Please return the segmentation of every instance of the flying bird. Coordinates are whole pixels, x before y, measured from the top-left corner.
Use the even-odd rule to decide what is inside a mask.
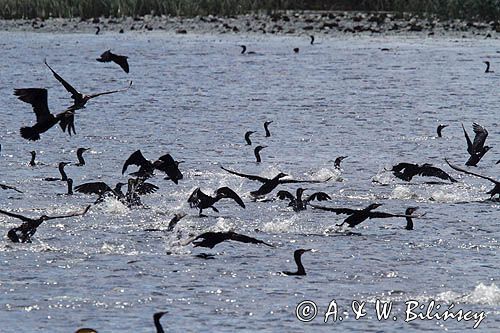
[[[476,166],[487,151],[492,148],[484,145],[489,132],[483,127],[477,123],[473,123],[473,130],[475,134],[474,141],[472,142],[469,137],[467,131],[462,123],[462,126],[467,143],[467,151],[470,155],[470,157],[464,165],[471,166]]]
[[[228,231],[226,232],[206,232],[195,237],[189,240],[185,245],[192,243],[194,244],[194,247],[200,247],[213,248],[218,244],[225,241],[230,240],[246,243],[258,244],[262,244],[270,247],[274,247],[274,246],[263,241],[241,234],[236,233],[232,231]]]
[[[393,166],[391,170],[395,176],[403,180],[407,181],[411,181],[412,178],[417,175],[431,177],[435,177],[453,182],[458,182],[444,171],[438,168],[426,163],[421,165],[409,163],[400,163],[394,166]]]
[[[446,159],[445,158],[446,163],[452,168],[457,171],[476,176],[490,181],[495,184],[494,188],[487,192],[485,193],[490,194],[490,198],[493,198],[496,194],[500,194],[500,181],[498,181],[490,177],[485,176],[469,171],[462,169],[457,166],[453,165]]]
[[[224,198],[228,198],[232,199],[239,205],[243,208],[245,208],[245,205],[242,200],[233,190],[228,187],[222,187],[216,190],[214,197],[208,195],[202,192],[198,186],[193,192],[188,199],[188,204],[189,202],[191,208],[198,208],[200,217],[205,215],[202,215],[202,209],[210,208],[216,212],[219,212],[218,209],[213,206],[215,203]]]
[[[127,60],[128,56],[118,55],[113,53],[109,50],[107,51],[106,51],[100,55],[100,58],[95,59],[100,62],[113,62],[117,64],[127,73],[129,73],[129,65]]]
[[[176,184],[178,184],[178,181],[184,177],[177,166],[184,161],[175,161],[170,154],[163,155],[157,160],[153,162],[146,159],[145,158],[140,150],[138,150],[133,153],[130,156],[126,161],[122,169],[122,174],[124,174],[130,164],[135,165],[140,167],[137,172],[132,173],[132,175],[142,178],[149,178],[153,176],[155,169],[159,170],[167,174],[166,180],[170,179]]]
[[[24,222],[18,227],[10,229],[7,235],[9,239],[13,242],[18,243],[31,243],[31,238],[35,233],[40,225],[45,221],[53,219],[66,218],[77,216],[82,216],[88,211],[91,206],[90,205],[85,208],[83,212],[73,213],[67,215],[57,216],[50,217],[46,215],[43,215],[38,218],[30,218],[17,214],[1,210],[0,209],[0,213],[5,215],[19,219]]]
[[[95,194],[99,195],[94,204],[102,202],[106,197],[110,196],[115,198],[130,207],[136,205],[140,205],[140,199],[137,195],[144,195],[156,192],[159,189],[156,185],[146,182],[141,179],[129,179],[127,184],[119,182],[112,188],[104,182],[92,182],[79,185],[75,187],[75,191],[86,194]],[[127,192],[122,192],[122,187],[128,184]]]
[[[254,175],[245,174],[233,171],[225,168],[221,166],[222,169],[232,174],[252,180],[260,182],[264,184],[257,190],[249,193],[254,197],[259,197],[267,194],[273,191],[277,186],[281,184],[294,183],[320,183],[328,181],[332,177],[330,177],[323,181],[315,180],[302,180],[284,179],[280,179],[289,175],[282,173],[280,173],[271,179]]]
[[[442,130],[447,127],[449,126],[445,124],[440,124],[439,126],[438,124],[437,130],[437,134],[440,139],[442,136]]]
[[[297,266],[297,271],[295,272],[286,271],[280,272],[283,274],[289,276],[305,276],[306,272],[301,260],[302,255],[306,252],[313,250],[311,249],[299,249],[295,251],[294,252],[294,256],[295,262]]]
[[[47,90],[43,88],[23,88],[19,89],[14,89],[14,95],[18,96],[18,99],[31,105],[36,116],[36,124],[30,127],[26,126],[20,128],[20,133],[23,138],[32,141],[36,141],[40,139],[40,135],[48,130],[58,123],[63,130],[69,126],[74,126],[74,112],[68,109],[56,115],[53,114],[49,111],[47,99]]]
[[[305,189],[299,187],[296,191],[296,197],[291,193],[287,191],[283,190],[278,191],[277,196],[280,200],[288,199],[290,201],[288,206],[293,208],[295,212],[306,210],[308,202],[315,200],[320,201],[324,201],[332,199],[327,193],[323,192],[316,192],[310,195],[303,199],[302,198],[303,193]]]

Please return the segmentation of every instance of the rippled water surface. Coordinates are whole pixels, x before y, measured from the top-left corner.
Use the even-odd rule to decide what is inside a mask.
[[[497,40],[384,37],[317,38],[318,45],[310,46],[308,37],[177,35],[157,33],[115,35],[0,33],[0,93],[2,125],[0,132],[0,182],[18,187],[25,193],[0,190],[0,208],[29,216],[56,215],[81,209],[95,197],[79,194],[64,197],[65,183],[42,181],[43,177],[57,177],[59,161],[76,162],[76,148],[89,147],[86,167],[67,166],[67,172],[76,184],[102,180],[111,185],[128,179],[120,173],[125,158],[139,148],[150,160],[169,152],[178,161],[185,178],[177,185],[158,175],[151,180],[161,188],[157,193],[142,198],[149,209],[128,209],[113,199],[92,208],[85,217],[48,221],[39,228],[31,244],[12,244],[5,235],[0,241],[1,332],[73,332],[77,327],[94,327],[100,332],[153,332],[152,314],[163,309],[169,312],[162,320],[168,332],[332,332],[462,331],[471,329],[475,321],[404,320],[406,300],[417,300],[425,304],[434,299],[443,306],[486,313],[478,331],[497,332],[500,325],[499,203],[485,202],[491,182],[456,173],[444,163],[444,156],[461,166],[468,157],[460,122],[471,132],[474,120],[489,129],[488,144],[493,147],[475,171],[498,178],[500,151],[499,113],[500,44]],[[307,194],[321,189],[333,197],[327,206],[361,208],[377,201],[384,204],[377,210],[402,214],[406,207],[417,205],[424,218],[415,219],[415,231],[405,231],[403,218],[369,220],[355,228],[356,235],[336,230],[344,216],[310,209],[296,214],[282,201],[252,202],[248,193],[261,185],[223,172],[221,165],[238,171],[270,177],[282,171],[298,179],[332,179],[322,184],[307,184]],[[43,134],[40,142],[27,142],[18,135],[19,128],[35,121],[30,106],[13,97],[13,87],[46,87],[49,91],[49,106],[53,112],[61,111],[71,103],[68,95],[43,64],[44,57],[67,80],[86,93],[124,87],[130,79],[134,86],[126,93],[99,97],[89,102],[76,119],[77,136],[69,137],[56,127]],[[430,179],[416,177],[408,185],[383,170],[398,162],[434,163],[461,180],[455,184],[426,184]],[[246,210],[225,199],[217,204],[220,214],[207,210],[208,217],[200,219],[185,201],[196,186],[208,193],[228,185],[245,198]],[[210,249],[181,245],[187,238],[207,230],[221,231],[231,229],[272,243],[275,247],[227,242]],[[129,56],[131,72],[127,75],[114,64],[97,63],[94,59],[107,48]],[[314,248],[303,256],[307,277],[285,277],[276,272],[295,269],[292,252],[299,248]],[[316,302],[318,318],[304,324],[295,317],[296,304],[306,299]],[[376,299],[394,302],[390,320],[378,322],[374,311]],[[323,314],[331,300],[336,299],[343,321],[323,323]],[[352,300],[366,301],[367,316],[356,320],[350,307]],[[165,232],[169,219],[177,212],[189,213],[171,232]],[[20,221],[0,215],[2,235]],[[254,163],[253,146],[266,144],[261,165]],[[338,155],[348,155],[340,172],[332,164]],[[447,123],[442,140],[434,137],[437,124]],[[485,74],[483,60],[490,60],[498,73]],[[252,147],[245,145],[243,134],[255,129]],[[28,167],[31,149],[37,151],[38,167]],[[272,119],[270,139],[265,137],[262,123]],[[256,54],[241,55],[239,45],[243,43]],[[278,187],[294,192],[298,187],[293,184]],[[213,260],[195,257],[202,253],[213,254]]]

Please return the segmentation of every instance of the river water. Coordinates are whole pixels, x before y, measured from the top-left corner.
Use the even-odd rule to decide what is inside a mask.
[[[405,320],[408,301],[416,300],[426,308],[433,299],[442,307],[435,312],[464,310],[487,316],[479,324],[478,332],[498,332],[500,317],[499,203],[485,202],[491,182],[455,172],[444,163],[444,156],[462,167],[468,157],[461,122],[472,136],[472,121],[489,129],[488,144],[493,147],[474,170],[498,179],[500,147],[498,83],[500,72],[500,43],[495,39],[400,37],[356,37],[316,38],[317,45],[309,45],[309,37],[145,34],[53,34],[0,32],[0,95],[2,114],[0,166],[1,183],[17,186],[23,193],[0,190],[0,208],[29,216],[54,215],[80,210],[96,198],[81,194],[66,197],[64,182],[44,182],[43,177],[58,177],[57,164],[61,161],[76,162],[77,147],[90,147],[84,167],[69,165],[65,169],[76,185],[90,181],[127,182],[120,170],[126,158],[138,148],[150,160],[169,152],[180,164],[184,177],[177,186],[159,175],[150,180],[161,188],[157,193],[142,198],[148,208],[130,210],[112,198],[92,208],[85,217],[46,221],[35,234],[32,244],[12,244],[5,235],[0,241],[1,332],[72,332],[81,327],[92,327],[101,332],[154,332],[152,313],[168,310],[162,321],[168,332],[400,332],[441,331],[460,332],[471,330],[477,320]],[[284,201],[252,202],[249,193],[261,184],[225,173],[219,166],[270,178],[282,171],[298,179],[330,180],[326,183],[306,184],[307,192],[326,191],[333,199],[324,206],[362,208],[374,202],[384,203],[377,211],[403,213],[408,206],[419,206],[420,219],[415,219],[415,231],[404,230],[404,218],[368,220],[347,234],[334,226],[346,217],[312,209],[295,214]],[[129,92],[99,97],[89,102],[76,118],[76,135],[70,137],[55,126],[37,142],[27,142],[19,136],[19,127],[35,122],[31,107],[13,97],[13,88],[44,87],[48,89],[51,112],[60,112],[71,103],[68,95],[43,64],[44,57],[59,74],[86,94],[124,87],[133,79]],[[432,163],[450,173],[459,183],[426,184],[433,178],[416,177],[409,183],[396,179],[383,169],[400,162]],[[186,199],[197,186],[209,194],[222,186],[230,186],[244,198],[246,210],[225,199],[216,204],[220,212],[204,211],[209,217],[197,218],[197,209],[190,209]],[[180,245],[189,237],[205,231],[232,230],[270,242],[276,248],[227,241],[211,249]],[[117,65],[97,63],[94,59],[107,49],[129,56],[130,74],[124,73]],[[285,277],[276,272],[295,269],[293,251],[300,248],[313,248],[302,257],[308,276]],[[306,299],[317,304],[317,317],[308,323],[297,320],[295,306]],[[376,320],[376,301],[392,302],[392,312],[387,320]],[[332,299],[338,308],[337,322],[324,323],[324,315]],[[171,217],[180,211],[189,214],[170,232],[165,231]],[[2,235],[20,222],[3,214],[0,218]],[[269,146],[261,152],[263,163],[255,164],[252,150],[257,144]],[[357,319],[350,305],[365,302],[366,316]],[[341,171],[334,169],[333,162],[339,155],[347,155]],[[254,129],[253,146],[245,146],[243,134]],[[36,149],[39,166],[29,167],[30,151]],[[485,74],[483,60],[489,60],[498,73]],[[262,123],[271,119],[271,137],[265,138]],[[448,124],[441,139],[436,138],[436,126],[441,123]],[[240,43],[256,54],[240,55]],[[277,188],[295,192],[297,185],[289,184]],[[213,255],[208,260],[196,256],[202,253]]]

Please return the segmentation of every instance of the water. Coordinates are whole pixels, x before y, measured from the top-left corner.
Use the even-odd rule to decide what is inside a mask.
[[[35,331],[46,332],[71,332],[82,326],[93,327],[102,332],[153,332],[152,313],[162,310],[170,311],[162,320],[169,332],[292,332],[301,331],[330,332],[470,331],[475,321],[416,320],[405,323],[405,301],[416,300],[426,304],[435,299],[439,304],[486,314],[477,331],[495,333],[500,325],[499,203],[483,202],[492,183],[453,172],[443,161],[444,156],[460,166],[468,159],[460,122],[472,133],[473,120],[489,129],[488,144],[493,147],[475,171],[498,178],[499,120],[497,40],[384,37],[350,37],[324,38],[311,47],[308,37],[177,35],[158,33],[116,35],[1,33],[0,92],[2,115],[0,172],[4,183],[16,186],[26,192],[0,191],[0,208],[32,216],[61,214],[81,209],[95,197],[83,195],[63,196],[65,183],[41,181],[45,177],[56,177],[58,161],[76,162],[77,147],[91,147],[85,167],[68,166],[66,170],[76,184],[102,180],[112,185],[127,178],[120,173],[125,158],[139,148],[149,160],[169,152],[179,161],[185,177],[178,186],[157,176],[151,181],[161,187],[159,191],[142,199],[150,209],[129,210],[113,199],[93,208],[86,217],[48,221],[39,228],[32,244],[13,244],[4,236],[0,243],[1,332]],[[402,214],[406,207],[418,205],[425,218],[415,220],[415,231],[406,232],[404,219],[368,220],[356,228],[357,236],[334,232],[342,216],[310,209],[296,215],[283,201],[251,202],[248,193],[261,185],[223,172],[221,165],[238,171],[271,177],[281,171],[301,179],[332,179],[324,184],[308,184],[306,193],[322,189],[334,199],[324,205],[339,207],[364,207],[375,201],[385,204],[377,210]],[[61,112],[71,100],[43,63],[44,57],[55,70],[84,93],[125,87],[130,79],[134,86],[126,93],[96,98],[77,114],[76,135],[70,138],[56,127],[43,134],[40,142],[27,142],[18,135],[19,127],[35,121],[30,107],[12,96],[13,87],[47,87],[51,112]],[[455,184],[425,184],[426,179],[417,177],[409,184],[395,179],[383,169],[402,162],[433,163],[462,181]],[[208,218],[198,218],[185,200],[198,185],[208,194],[221,186],[229,186],[242,195],[247,205],[246,210],[225,199],[216,204],[221,214],[207,210]],[[231,229],[273,243],[277,248],[227,242],[211,250],[179,245],[186,239],[203,231]],[[131,74],[124,74],[117,65],[97,63],[94,59],[110,47],[115,53],[129,55]],[[300,248],[315,249],[303,256],[307,277],[282,277],[276,272],[295,269],[293,250]],[[304,324],[294,316],[297,303],[310,299],[318,305],[318,318]],[[393,312],[388,320],[377,321],[374,309],[376,300],[393,301]],[[322,317],[333,298],[345,320],[325,324]],[[173,213],[188,212],[171,233],[143,231],[148,228],[165,229]],[[366,301],[367,316],[356,321],[350,307],[352,300]],[[265,144],[262,165],[254,164],[254,144]],[[0,215],[2,235],[20,221]],[[335,170],[332,163],[338,155],[348,155],[341,173]],[[37,160],[45,165],[28,167],[31,149],[38,152]],[[253,147],[245,146],[243,133],[254,129]],[[484,59],[490,59],[497,74],[484,74]],[[442,140],[434,138],[438,123],[447,123]],[[265,138],[262,123],[271,119],[271,138]],[[241,42],[257,55],[239,55]],[[202,252],[215,255],[213,261],[194,257]],[[295,192],[296,185],[278,187]]]

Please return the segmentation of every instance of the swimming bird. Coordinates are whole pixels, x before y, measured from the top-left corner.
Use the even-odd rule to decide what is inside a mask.
[[[281,184],[294,183],[320,183],[328,181],[332,177],[330,177],[323,181],[315,180],[302,180],[284,179],[280,179],[289,176],[281,172],[273,178],[271,179],[254,175],[245,174],[233,171],[225,168],[221,166],[222,169],[232,174],[252,180],[260,182],[264,184],[257,190],[249,193],[254,197],[259,197],[267,194],[273,191],[277,186]]]
[[[437,134],[440,139],[442,136],[442,129],[444,129],[444,128],[449,126],[445,124],[444,124],[440,124],[439,126],[438,124],[437,130]]]
[[[500,164],[500,160],[499,159],[496,163],[496,164]]]
[[[409,215],[406,218],[407,223],[405,227],[406,230],[413,230],[414,226],[413,222],[412,217],[409,217],[419,208],[417,207],[408,207],[405,212],[405,215]]]
[[[240,46],[242,49],[241,54],[255,54],[255,52],[253,51],[246,52],[247,48],[245,45],[240,45]]]
[[[36,160],[35,162],[36,156],[36,151],[32,151],[30,152],[31,156],[31,159],[29,163],[30,166],[36,166]]]
[[[213,206],[215,203],[224,198],[228,198],[232,199],[237,203],[243,208],[245,208],[245,205],[242,200],[233,190],[228,187],[222,187],[216,190],[214,197],[208,195],[202,192],[198,186],[193,192],[188,199],[188,204],[189,202],[191,208],[199,208],[199,216],[202,217],[202,210],[208,208],[212,208],[215,212],[219,212],[218,209]]]
[[[75,164],[75,166],[81,166],[85,165],[85,161],[83,157],[83,153],[91,148],[78,148],[77,151],[77,155],[78,163]]]
[[[95,330],[90,328],[81,328],[74,332],[76,333],[99,333]]]
[[[73,195],[73,179],[69,178],[68,177],[66,181],[67,183],[67,193],[66,191],[65,195]]]
[[[156,329],[156,333],[164,333],[163,327],[162,326],[160,322],[160,318],[165,314],[169,312],[164,311],[166,312],[158,312],[153,315],[154,323]]]
[[[49,111],[47,99],[47,90],[43,88],[21,88],[19,89],[14,89],[14,95],[18,96],[18,99],[24,102],[31,104],[36,117],[36,124],[30,127],[26,126],[20,128],[20,133],[23,138],[32,141],[36,141],[40,139],[40,134],[45,132],[58,123],[63,130],[68,126],[73,126],[74,117],[74,113],[72,110],[68,109],[56,115],[54,115]]]
[[[67,162],[60,162],[58,166],[58,169],[60,173],[61,177],[62,178],[57,178],[49,177],[43,179],[46,181],[66,181],[68,178],[66,173],[64,169],[66,165],[68,165],[71,163]]]
[[[267,148],[267,146],[262,146],[261,145],[257,146],[254,150],[254,154],[256,158],[256,163],[260,163],[261,162],[260,151],[265,148]]]
[[[66,218],[77,216],[81,216],[85,214],[89,209],[92,205],[88,205],[83,212],[73,213],[67,215],[57,216],[50,217],[46,215],[43,215],[38,218],[30,218],[17,214],[1,210],[0,209],[0,213],[5,215],[19,219],[24,222],[18,227],[10,229],[7,235],[9,239],[13,242],[18,243],[31,243],[31,238],[35,233],[40,225],[45,221],[53,219]]]
[[[382,212],[373,212],[373,210],[383,205],[378,203],[373,203],[363,209],[337,208],[324,207],[322,206],[311,205],[313,208],[328,211],[334,212],[338,215],[339,214],[345,214],[349,215],[343,222],[342,224],[337,224],[337,226],[342,226],[345,224],[352,228],[361,223],[367,219],[378,218],[405,217],[412,217],[411,215],[401,214],[394,214]]]
[[[483,127],[477,123],[473,123],[473,130],[475,134],[474,140],[472,143],[465,128],[462,123],[462,126],[467,143],[467,150],[470,155],[470,157],[464,165],[471,166],[476,166],[487,151],[492,148],[484,145],[486,139],[488,135],[488,131]]]
[[[294,53],[299,53],[300,49],[297,47],[293,49]]]
[[[341,167],[340,165],[343,160],[349,157],[347,156],[340,156],[336,158],[334,162],[334,166],[336,169],[340,169]]]
[[[132,175],[143,178],[148,178],[152,177],[155,169],[165,172],[168,176],[163,179],[168,179],[172,180],[176,184],[178,184],[178,180],[183,179],[183,176],[178,167],[179,164],[184,162],[182,161],[175,161],[170,154],[163,155],[157,160],[153,162],[146,160],[141,151],[137,150],[126,160],[122,169],[122,174],[124,174],[127,169],[129,165],[136,165],[140,167],[137,172],[132,173]]]
[[[109,50],[106,51],[100,55],[100,58],[95,59],[100,62],[113,62],[117,64],[127,73],[129,73],[129,65],[127,60],[128,56],[118,55],[113,53]]]
[[[310,35],[310,40],[311,38],[310,43],[312,45],[313,45],[315,40],[315,37],[312,35]]]
[[[232,231],[228,231],[226,232],[206,232],[199,235],[189,240],[185,245],[192,243],[194,244],[194,247],[200,247],[213,248],[218,244],[225,241],[230,240],[247,243],[258,244],[262,244],[270,247],[274,247],[274,246],[263,241],[241,234],[236,233]]]
[[[494,71],[491,71],[490,68],[490,63],[491,62],[487,61],[482,62],[486,64],[486,68],[485,73],[494,73]]]
[[[490,181],[495,184],[494,188],[487,192],[485,193],[490,194],[490,198],[493,198],[496,194],[500,194],[500,181],[498,181],[490,177],[485,176],[469,171],[463,169],[451,164],[447,159],[445,159],[446,163],[452,168],[457,171],[476,176]]]
[[[296,191],[296,197],[291,193],[287,191],[283,190],[278,191],[277,196],[280,200],[288,199],[290,201],[288,206],[294,208],[292,209],[296,212],[303,210],[306,210],[308,202],[315,200],[320,201],[324,201],[332,199],[327,193],[323,192],[316,192],[303,199],[302,198],[303,193],[305,189],[303,188],[298,188]]]
[[[99,26],[97,26],[96,29],[95,35],[99,35],[100,31],[101,30]]]
[[[411,181],[412,178],[417,175],[424,176],[433,177],[437,177],[441,179],[448,180],[452,182],[458,182],[444,171],[438,168],[426,163],[421,165],[409,163],[400,163],[394,166],[393,166],[391,170],[395,176],[403,180],[407,181]]]
[[[6,190],[10,189],[15,191],[19,193],[23,193],[23,192],[12,186],[3,184],[0,184],[0,188],[4,190]]]
[[[274,122],[272,121],[268,121],[264,122],[264,127],[266,134],[265,136],[268,137],[272,136],[271,135],[270,130],[269,132],[268,126],[272,123]]]
[[[248,145],[252,145],[252,143],[250,139],[250,134],[251,136],[254,132],[255,134],[255,131],[247,131],[245,134],[245,140],[247,144]]]
[[[301,258],[304,253],[313,250],[311,249],[299,249],[294,251],[294,256],[295,262],[297,266],[297,272],[283,271],[282,274],[290,276],[305,276],[306,274],[305,269],[302,263]]]

